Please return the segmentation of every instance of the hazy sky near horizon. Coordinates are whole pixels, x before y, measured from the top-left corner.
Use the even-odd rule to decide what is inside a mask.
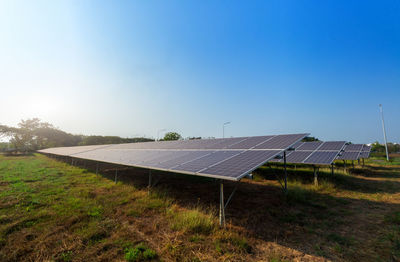
[[[22,119],[38,117],[70,133],[108,135],[157,137],[157,130],[177,131],[184,136],[222,137],[222,122],[232,121],[226,128],[226,137],[306,132],[323,140],[343,140],[364,143],[383,140],[378,104],[383,103],[389,141],[400,142],[400,2],[395,1],[192,1],[0,1],[0,124],[15,125]]]

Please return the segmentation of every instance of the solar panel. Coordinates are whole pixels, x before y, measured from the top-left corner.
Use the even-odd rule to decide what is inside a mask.
[[[360,152],[362,150],[363,146],[362,144],[350,144],[346,146],[344,150],[347,151],[355,151]]]
[[[112,145],[91,145],[90,146],[86,146],[66,147],[62,147],[48,149],[38,151],[40,152],[47,153],[55,154],[53,155],[67,156],[72,155],[78,153],[95,150],[108,147]]]
[[[343,141],[332,141],[330,142],[324,142],[318,150],[323,151],[331,151],[341,150],[345,144],[345,142]]]
[[[230,180],[239,180],[250,172],[301,140],[309,134],[292,134],[290,135],[284,135],[215,139],[210,139],[150,142],[82,147],[56,148],[41,150],[38,152],[52,154],[59,154],[76,158],[91,160],[123,165],[141,167],[152,169],[188,174],[218,178]]]
[[[227,148],[236,149],[248,149],[252,148],[256,146],[273,138],[275,136],[259,136],[255,137],[250,137],[238,143],[232,145]]]
[[[324,143],[320,141],[315,141],[317,142],[306,142],[302,143],[299,147],[295,147],[296,150],[316,150]]]
[[[276,136],[270,139],[269,139],[262,143],[254,147],[256,149],[279,149],[286,148],[290,147],[296,143],[300,140],[304,138],[304,134],[299,134],[297,135],[284,135]]]
[[[370,152],[364,151],[362,151],[359,156],[359,158],[369,158]]]
[[[300,164],[312,164],[327,165],[333,163],[336,157],[341,151],[345,144],[345,141],[331,141],[327,142],[317,141],[311,142],[305,142],[294,144],[295,151],[288,152],[286,159],[287,163]],[[273,159],[272,162],[283,162],[284,160],[282,159],[283,155],[281,153],[277,159]]]
[[[197,172],[201,170],[205,169],[217,163],[230,158],[241,153],[243,151],[217,151],[210,153],[210,154],[193,161],[183,164],[173,168],[175,170],[181,170],[191,172]]]
[[[362,150],[360,154],[360,158],[369,158],[371,150],[371,146],[364,145]]]
[[[343,160],[357,160],[361,158],[366,155],[370,155],[368,154],[362,154],[363,148],[364,150],[365,145],[361,144],[349,144],[344,147],[344,152],[336,159]]]
[[[237,180],[241,178],[260,166],[281,152],[282,151],[276,150],[248,150],[238,155],[204,170],[201,173],[218,175],[221,176],[225,175],[234,178],[238,178]]]
[[[349,152],[342,152],[342,154],[336,159],[343,160],[355,160],[359,159],[360,152],[357,152],[351,151]]]
[[[338,154],[338,152],[336,151],[314,151],[304,162],[304,163],[309,164],[324,164],[328,165],[332,163],[335,159]]]
[[[301,163],[310,156],[313,152],[311,151],[294,151],[287,155],[287,163]],[[283,163],[283,160],[282,161]]]

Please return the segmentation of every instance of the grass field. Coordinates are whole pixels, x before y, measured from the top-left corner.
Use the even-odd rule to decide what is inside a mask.
[[[136,169],[118,170],[119,183],[114,182],[114,167],[102,165],[100,175],[95,175],[93,165],[77,167],[39,155],[11,157],[0,156],[0,261],[238,261],[397,261],[400,257],[400,157],[389,164],[374,157],[367,162],[365,168],[357,167],[346,172],[338,169],[333,177],[328,169],[320,171],[318,188],[312,184],[313,177],[311,168],[298,166],[289,168],[289,193],[284,195],[273,174],[281,175],[282,171],[278,166],[262,167],[255,172],[254,180],[245,180],[241,183],[227,210],[227,229],[219,229],[217,219],[218,185],[214,180],[185,176],[155,173],[155,179],[162,178],[150,192],[147,188],[148,179],[146,171]],[[226,183],[226,195],[234,188],[235,183]]]

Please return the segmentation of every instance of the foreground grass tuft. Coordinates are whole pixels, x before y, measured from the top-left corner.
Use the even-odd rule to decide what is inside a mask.
[[[128,248],[125,249],[125,257],[126,261],[130,262],[149,261],[153,260],[153,259],[157,258],[157,255],[155,251],[147,247],[144,243],[140,243],[134,247]]]
[[[177,212],[177,207],[173,207],[169,210],[169,214],[171,218],[171,226],[173,230],[179,230],[190,233],[207,235],[211,233],[215,230],[216,226],[215,220],[212,214],[208,214],[203,211],[199,209],[195,209],[191,210]]]

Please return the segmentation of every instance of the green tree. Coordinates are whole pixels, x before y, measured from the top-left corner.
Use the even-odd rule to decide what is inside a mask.
[[[163,139],[163,140],[167,141],[178,140],[182,138],[182,137],[179,133],[173,132],[170,132],[166,133]]]
[[[314,137],[308,136],[310,137],[305,137],[302,141],[302,142],[306,142],[319,141],[319,139]]]

